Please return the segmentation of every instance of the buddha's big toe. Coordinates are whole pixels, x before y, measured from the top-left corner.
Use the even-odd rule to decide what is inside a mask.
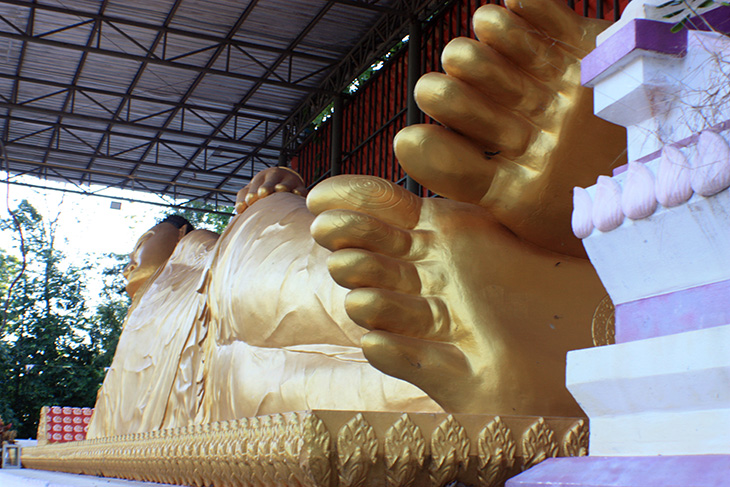
[[[410,336],[431,338],[446,333],[448,326],[448,313],[439,297],[422,295],[421,276],[417,267],[419,260],[427,250],[428,232],[412,230],[420,218],[421,199],[400,187],[381,179],[364,176],[343,176],[326,181],[312,191],[308,200],[309,209],[318,214],[311,228],[314,239],[321,245],[334,252],[327,261],[330,273],[337,284],[353,290],[348,294],[345,305],[348,315],[358,324],[371,330],[381,330]]]
[[[312,189],[307,199],[307,206],[313,214],[318,215],[328,210],[338,209],[345,210],[352,210],[373,216],[386,223],[405,229],[410,229],[415,226],[419,219],[421,207],[421,199],[404,189],[388,181],[371,176],[353,175],[343,175],[330,178],[322,182]]]
[[[421,291],[420,279],[414,263],[423,251],[424,236],[412,229],[419,222],[422,200],[404,189],[385,180],[368,176],[339,176],[325,181],[314,188],[307,199],[308,208],[317,216],[311,227],[312,236],[319,244],[333,252],[328,261],[328,267],[332,276],[337,283],[350,289],[363,288],[377,288],[417,295]]]

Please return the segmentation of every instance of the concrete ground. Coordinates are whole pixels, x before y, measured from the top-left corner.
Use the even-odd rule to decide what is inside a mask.
[[[0,469],[0,487],[159,487],[163,484],[88,476],[39,470],[23,469]]]

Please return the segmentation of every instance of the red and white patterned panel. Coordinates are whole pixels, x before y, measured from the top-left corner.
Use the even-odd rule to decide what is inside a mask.
[[[93,408],[82,408],[53,406],[48,408],[46,418],[46,436],[49,443],[56,443],[83,440],[86,438],[86,434],[93,412]]]

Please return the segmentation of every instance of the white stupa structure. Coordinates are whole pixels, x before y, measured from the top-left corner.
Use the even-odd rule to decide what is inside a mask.
[[[568,388],[591,420],[589,457],[550,459],[506,483],[509,487],[566,486],[730,486],[730,189],[730,7],[717,3],[698,10],[692,1],[675,7],[635,0],[627,8],[621,20],[599,36],[596,49],[582,61],[582,84],[594,88],[595,114],[627,128],[629,164],[599,178],[595,186],[575,189],[572,223],[615,306],[615,344],[568,353],[567,374]],[[692,17],[680,30],[672,29],[681,16],[666,18],[667,14],[684,6]]]

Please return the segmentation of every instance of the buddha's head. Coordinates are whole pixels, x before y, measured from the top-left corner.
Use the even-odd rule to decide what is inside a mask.
[[[123,275],[127,280],[126,292],[133,298],[135,294],[144,284],[168,259],[183,236],[194,228],[185,218],[172,214],[143,234],[138,240],[133,251],[129,255],[130,261],[123,271]]]

